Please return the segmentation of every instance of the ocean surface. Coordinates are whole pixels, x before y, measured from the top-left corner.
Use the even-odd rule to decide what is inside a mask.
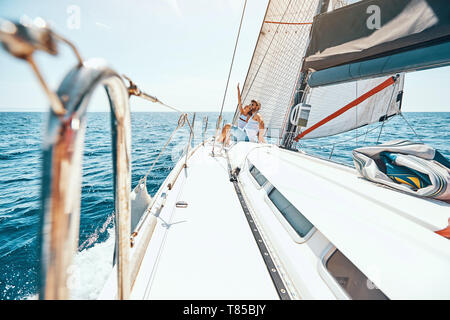
[[[37,273],[38,253],[36,249],[40,208],[41,142],[47,113],[0,113],[0,299],[27,299],[35,297],[37,290]],[[88,117],[83,166],[82,199],[79,246],[71,276],[72,299],[96,299],[112,267],[114,239],[112,180],[111,139],[108,113],[89,113]],[[440,150],[443,155],[450,159],[450,113],[404,113],[409,125],[400,117],[391,118],[384,124],[380,135],[380,123],[332,137],[303,142],[299,147],[312,154],[352,166],[351,150],[357,147],[397,139],[408,139],[427,143]],[[136,185],[140,178],[144,176],[175,127],[178,119],[177,113],[133,113],[132,118],[132,187]],[[154,194],[176,163],[185,148],[190,133],[185,126],[179,130],[149,176],[147,187],[150,194]],[[208,117],[208,137],[213,134],[218,113],[197,113],[194,128],[195,132],[194,145],[201,141],[202,118]],[[226,113],[223,118],[229,123],[233,114]]]

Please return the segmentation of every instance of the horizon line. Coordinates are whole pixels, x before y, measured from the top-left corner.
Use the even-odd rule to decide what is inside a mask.
[[[23,112],[32,113],[46,113],[50,111],[50,110],[45,111],[29,110],[1,110],[0,108],[0,113],[25,113]],[[176,111],[167,110],[165,111],[130,111],[130,113],[180,113]],[[401,113],[424,113],[428,112],[429,113],[450,113],[450,109],[449,111],[438,111],[429,110],[425,111],[405,111]],[[188,113],[196,112],[197,113],[220,113],[220,111],[213,111],[193,110],[182,111]],[[88,113],[110,113],[110,111],[85,111]],[[222,111],[225,112],[235,112],[233,111]]]

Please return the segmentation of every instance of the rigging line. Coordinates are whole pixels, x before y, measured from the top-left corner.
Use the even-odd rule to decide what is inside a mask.
[[[168,105],[158,100],[157,103],[161,104],[161,105],[173,110],[180,113],[182,113],[184,112],[174,107]]]
[[[395,90],[398,84],[398,82],[397,81],[393,87],[391,95],[386,111],[380,130],[377,141],[376,143],[378,144],[383,128],[385,122],[388,117],[389,108],[390,108],[392,101],[393,95],[394,97]]]
[[[294,142],[293,143],[293,138],[296,133],[283,135],[285,129],[286,127],[286,131],[291,125],[287,123],[294,105],[296,95],[298,95],[299,101],[297,102],[305,102],[308,97],[309,91],[309,87],[305,80],[309,73],[303,71],[304,56],[311,40],[310,37],[305,37],[305,42],[306,46],[303,52],[303,62],[302,62],[298,72],[297,81],[293,89],[290,105],[287,109],[282,129],[281,134],[279,138],[279,145],[284,144],[284,146],[290,148]],[[324,0],[318,1],[318,7],[316,8],[315,15],[317,15],[324,11]],[[298,126],[294,126],[295,130],[298,131]],[[329,0],[328,1],[326,6],[329,7]],[[310,29],[310,33],[311,31],[312,25]]]
[[[163,106],[172,110],[180,113],[183,114],[184,112],[179,109],[172,106],[168,105],[161,101],[157,98],[149,95],[144,92],[141,92],[138,94],[135,95],[137,96],[155,103],[157,103]]]
[[[264,21],[267,16],[268,11],[270,6],[271,0],[269,0],[261,25],[257,40],[253,52],[247,72],[246,76],[242,89],[244,90],[251,67],[255,57],[256,50],[258,46],[259,41],[261,37],[263,26],[264,28]],[[236,108],[233,116],[232,123],[234,123],[237,116],[238,110],[238,108]]]
[[[222,118],[222,115],[225,101],[229,84],[231,74],[233,66],[238,43],[239,41],[241,29],[247,3],[247,0],[245,0],[243,8],[237,35],[231,63],[228,76],[221,107],[219,116],[217,120],[216,129],[214,136],[214,138],[212,150],[212,154],[214,157],[214,151],[216,139],[217,134],[220,127],[220,123],[219,123]]]
[[[367,127],[366,134],[365,132],[364,142],[363,140],[364,144],[366,141],[369,128]]]
[[[404,113],[400,113],[400,115],[408,125],[410,128],[414,133],[417,138],[423,143],[423,141],[416,132],[413,127],[408,121],[403,114]]]
[[[369,128],[368,126],[364,139],[364,144],[366,141]],[[371,120],[375,111],[375,108],[372,108],[372,112],[371,113],[370,118]]]
[[[330,115],[321,120],[301,133],[293,140],[296,142],[307,134],[337,117],[344,113],[350,109],[357,106],[367,99],[388,87],[395,83],[396,83],[397,77],[390,77],[380,84],[343,107]]]
[[[130,96],[133,95],[149,101],[154,103],[158,103],[172,110],[183,114],[184,112],[172,106],[166,104],[161,101],[156,97],[148,94],[142,91],[130,78],[125,75],[121,76],[126,79],[129,83],[128,92]]]
[[[247,4],[247,0],[245,0],[240,21],[240,23],[233,53],[227,81],[225,90],[224,94],[221,108],[219,118],[222,116],[223,109],[227,92],[230,78],[234,62],[235,56],[236,51],[239,40],[242,24],[245,13],[246,6]]]
[[[301,141],[305,142],[305,140],[301,140],[299,141],[300,145],[300,148],[312,148],[325,150],[327,149],[326,146],[330,147],[334,147],[336,145],[344,143],[354,139],[356,137],[349,137],[351,138],[331,143],[319,146],[317,145],[309,145],[301,144]],[[368,129],[366,133],[362,133],[357,136],[358,138],[369,133],[378,129],[381,127],[381,123],[380,125],[374,127],[369,130],[370,129]],[[389,118],[384,122],[388,123],[393,118]],[[367,126],[369,127],[369,123]],[[344,133],[346,132],[341,132]],[[320,137],[323,138],[325,137]]]
[[[157,157],[154,161],[152,165],[145,175],[142,179],[146,181],[146,180],[148,176],[151,172],[161,155],[164,151],[168,145],[178,129],[184,126],[187,120],[189,124],[189,121],[187,115],[188,114],[183,114],[179,117],[177,126],[172,133],[159,153]]]

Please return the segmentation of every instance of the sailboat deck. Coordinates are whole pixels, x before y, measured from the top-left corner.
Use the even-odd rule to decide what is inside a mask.
[[[251,231],[233,186],[228,177],[227,162],[224,157],[210,157],[211,146],[205,146],[198,149],[188,161],[188,167],[181,172],[174,187],[168,194],[166,204],[161,212],[157,227],[150,243],[148,253],[144,260],[132,293],[132,298],[161,299],[278,299],[277,293],[266,266]],[[174,204],[178,201],[185,201],[189,205],[185,208],[177,208]],[[151,279],[147,277],[151,267]]]
[[[253,219],[260,231],[290,297],[294,299],[348,299],[324,266],[324,257],[333,247],[339,249],[353,264],[391,299],[414,298],[448,298],[449,241],[433,232],[446,226],[449,217],[448,204],[416,197],[381,187],[359,178],[353,169],[298,153],[283,150],[273,146],[248,143],[240,143],[229,150],[231,168],[240,167],[239,184]],[[197,148],[187,162],[187,169],[182,169],[171,191],[167,187],[184,163],[181,159],[161,188],[157,199],[166,197],[165,203],[155,202],[150,219],[157,222],[132,288],[130,299],[280,299],[277,290],[256,242],[233,185],[229,180],[227,159],[223,156],[210,157],[211,143]],[[314,226],[312,235],[299,241],[292,234],[284,219],[267,199],[270,185],[278,189]],[[99,299],[114,299],[117,275],[113,272]],[[258,188],[249,171],[247,159],[267,178],[264,187]],[[184,209],[175,205],[180,201],[188,203]]]

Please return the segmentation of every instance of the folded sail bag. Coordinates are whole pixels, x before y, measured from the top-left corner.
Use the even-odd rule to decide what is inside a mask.
[[[353,159],[357,170],[362,176],[371,181],[378,183],[419,196],[433,198],[441,200],[450,200],[450,163],[445,157],[432,147],[422,143],[418,143],[406,140],[396,140],[380,145],[360,148],[353,150]]]

